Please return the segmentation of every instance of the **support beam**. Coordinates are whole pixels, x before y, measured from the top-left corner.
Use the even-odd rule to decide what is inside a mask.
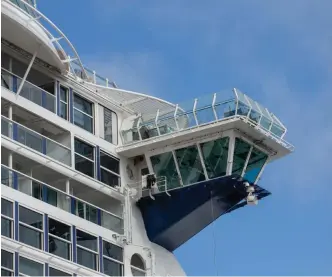
[[[16,97],[18,97],[22,89],[28,75],[30,71],[36,57],[39,49],[42,46],[40,44],[38,48],[38,49],[37,49],[33,55],[33,56],[24,75],[22,79],[16,95]]]
[[[206,180],[209,180],[208,174],[206,168],[204,161],[204,160],[201,148],[199,143],[196,143],[196,146],[198,150],[198,152],[202,166],[203,170]]]
[[[230,134],[229,144],[228,155],[228,160],[226,172],[226,175],[230,175],[232,174],[233,162],[234,153],[235,145],[235,137],[234,132],[231,136]]]
[[[246,171],[247,166],[250,159],[251,154],[253,149],[253,146],[251,146],[246,159],[241,175],[241,177],[243,177]]]
[[[179,178],[179,179],[181,186],[184,186],[180,170],[177,160],[176,155],[174,150],[172,150],[172,153],[174,161],[176,168]]]
[[[256,185],[260,179],[261,176],[264,170],[266,165],[268,164],[270,160],[270,155],[266,160],[261,169],[254,183]]]

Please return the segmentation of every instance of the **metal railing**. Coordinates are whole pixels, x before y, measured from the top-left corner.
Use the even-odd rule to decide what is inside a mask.
[[[71,167],[71,149],[65,146],[22,125],[3,116],[1,116],[1,134],[20,143],[53,159],[63,163]]]
[[[124,230],[123,225],[123,218],[72,195],[66,193],[58,189],[40,181],[32,177],[1,164],[1,184],[14,188],[23,193],[47,203],[60,209],[73,214],[91,222],[118,233],[123,234]]]
[[[55,113],[56,103],[56,97],[50,93],[43,89],[25,80],[21,91],[19,95],[33,102],[38,105],[43,107],[54,113]],[[16,93],[18,88],[22,82],[22,78],[7,70],[1,67],[1,85],[15,93]]]

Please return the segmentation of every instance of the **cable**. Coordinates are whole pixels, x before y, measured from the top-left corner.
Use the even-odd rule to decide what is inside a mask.
[[[213,219],[212,224],[213,239],[214,247],[213,253],[214,257],[214,264],[217,275],[215,276],[219,276],[218,267],[217,268],[216,257],[216,242],[215,231],[214,220],[215,222],[214,213],[212,195],[212,190],[211,193],[211,207],[212,221]]]

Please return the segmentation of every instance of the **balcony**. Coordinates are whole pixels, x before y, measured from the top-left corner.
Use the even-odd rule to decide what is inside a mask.
[[[24,82],[20,95],[21,96],[42,107],[43,107],[52,112],[55,113],[56,105],[56,98],[54,94],[54,82],[47,80],[49,81],[42,86],[50,91],[48,91],[28,81]],[[17,91],[22,82],[22,78],[15,74],[3,68],[1,70],[1,85],[14,93],[17,93]]]
[[[47,184],[17,170],[10,168],[2,163],[1,170],[1,184],[8,186],[21,192],[58,208],[72,214],[110,230],[122,234],[124,233],[122,215],[112,213],[95,205],[73,195],[66,193],[60,189],[61,185],[57,184],[58,188]]]
[[[66,146],[27,127],[19,123],[2,116],[1,119],[1,135],[18,142],[50,158],[63,163],[68,166],[71,166],[71,151],[70,147]]]

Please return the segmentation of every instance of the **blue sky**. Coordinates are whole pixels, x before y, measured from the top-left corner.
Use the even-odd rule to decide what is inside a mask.
[[[176,251],[176,255],[188,275],[296,275],[332,275],[332,183],[330,175],[332,168],[332,15],[332,0],[287,0],[181,1],[161,1],[61,0],[38,0],[38,7],[63,30],[75,46],[85,65],[115,80],[119,87],[150,94],[175,102],[181,102],[199,95],[236,87],[266,106],[280,118],[288,128],[289,132],[285,138],[297,147],[293,154],[268,166],[259,184],[274,193],[256,207],[247,207],[225,216],[216,221],[214,225],[216,240],[212,239],[212,225],[207,228]],[[216,268],[214,264],[214,243],[216,247]]]

